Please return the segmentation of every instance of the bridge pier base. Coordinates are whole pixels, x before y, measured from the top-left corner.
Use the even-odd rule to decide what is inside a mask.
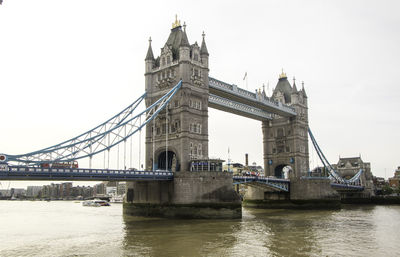
[[[290,193],[277,191],[274,191],[270,189],[249,186],[242,204],[247,207],[273,209],[279,208],[288,209],[335,209],[340,208],[341,202],[340,195],[332,188],[328,179],[320,179],[316,178],[310,179],[292,177],[290,181]]]
[[[127,183],[127,192],[124,204],[124,212],[126,215],[143,216],[152,216],[172,218],[202,218],[206,219],[211,218],[241,218],[241,200],[238,194],[234,190],[232,186],[233,181],[231,174],[222,172],[175,172],[173,181],[145,181],[131,182]]]

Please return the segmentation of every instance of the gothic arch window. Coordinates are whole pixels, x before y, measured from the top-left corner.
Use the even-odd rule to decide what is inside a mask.
[[[170,64],[171,62],[171,57],[169,56],[167,56],[167,64]]]
[[[196,61],[200,60],[199,59],[199,57],[198,53],[194,53],[193,59]]]
[[[165,66],[166,64],[166,62],[165,57],[162,57],[162,66]]]
[[[198,156],[200,156],[201,158],[202,154],[202,144],[199,144],[198,147]]]

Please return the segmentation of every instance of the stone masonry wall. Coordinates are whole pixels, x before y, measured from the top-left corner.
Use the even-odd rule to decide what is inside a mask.
[[[174,187],[173,204],[182,204],[205,203],[236,203],[240,204],[241,201],[239,195],[233,190],[233,180],[231,174],[222,172],[177,172],[174,176]]]

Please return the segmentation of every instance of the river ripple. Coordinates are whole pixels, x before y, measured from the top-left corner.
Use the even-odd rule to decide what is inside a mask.
[[[0,256],[380,256],[398,256],[398,246],[400,242],[400,206],[363,206],[349,205],[340,210],[334,211],[322,210],[312,211],[243,209],[243,218],[239,220],[173,220],[154,218],[131,217],[122,215],[122,205],[114,204],[110,207],[102,207],[98,208],[84,207],[79,203],[63,201],[0,201]]]

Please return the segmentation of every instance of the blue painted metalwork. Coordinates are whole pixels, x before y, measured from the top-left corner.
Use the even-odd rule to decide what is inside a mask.
[[[364,190],[364,186],[358,185],[343,184],[337,183],[331,183],[331,186],[336,189],[338,190],[351,191],[362,191]]]
[[[326,170],[327,170],[332,181],[331,185],[336,188],[339,184],[349,188],[356,187],[360,187],[360,176],[362,175],[363,171],[361,168],[351,179],[345,179],[341,177],[338,173],[332,166],[327,159],[320,148],[313,134],[309,128],[308,127],[308,132],[309,134],[314,147],[318,155]]]
[[[134,111],[147,94],[144,94],[122,111],[105,122],[86,132],[76,137],[58,144],[40,150],[25,154],[19,155],[5,155],[9,162],[23,163],[26,165],[39,165],[42,163],[48,163],[74,161],[84,158],[91,157],[104,151],[109,150],[120,143],[126,140],[140,130],[157,116],[159,112],[163,110],[182,85],[182,81],[180,81],[172,89],[146,109],[134,115]],[[137,124],[143,114],[145,116],[144,123]]]
[[[0,180],[65,180],[72,181],[76,180],[87,181],[135,181],[144,180],[148,181],[163,180],[173,180],[173,173],[168,171],[145,171],[123,170],[116,170],[112,169],[108,170],[104,169],[66,168],[44,168],[38,167],[16,166],[8,166],[8,171],[0,171]]]
[[[233,176],[234,185],[239,184],[256,183],[261,184],[270,188],[281,191],[288,192],[289,192],[289,187],[290,181],[287,179],[282,179],[274,178],[259,176]]]
[[[272,120],[272,114],[258,108],[241,103],[234,101],[230,99],[218,96],[215,95],[210,93],[209,96],[209,106],[218,109],[225,111],[228,111],[232,113],[248,117],[258,120],[262,121],[267,120]]]
[[[209,83],[210,93],[227,98],[233,98],[240,102],[245,103],[243,102],[251,103],[252,107],[257,107],[261,109],[267,109],[276,114],[283,116],[297,116],[294,107],[283,104],[270,98],[265,98],[260,95],[254,93],[240,88],[233,84],[229,84],[211,77],[209,77]]]

